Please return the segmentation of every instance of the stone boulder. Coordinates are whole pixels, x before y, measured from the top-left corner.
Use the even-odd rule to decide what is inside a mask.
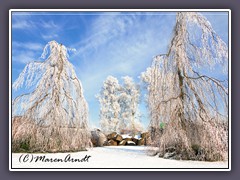
[[[107,138],[104,133],[103,133],[98,129],[94,129],[96,130],[91,131],[91,140],[94,147],[101,147],[105,145],[106,145],[107,141]]]

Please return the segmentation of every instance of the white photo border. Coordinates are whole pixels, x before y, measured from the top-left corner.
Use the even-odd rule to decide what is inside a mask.
[[[10,9],[9,12],[9,171],[231,171],[231,10],[229,9]],[[228,135],[228,168],[12,168],[12,109],[12,13],[15,12],[180,12],[178,11],[185,12],[228,12],[228,89],[229,93],[228,104],[229,107],[228,112],[228,130],[229,128]]]

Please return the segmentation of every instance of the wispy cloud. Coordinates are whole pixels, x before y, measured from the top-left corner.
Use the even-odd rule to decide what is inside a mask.
[[[17,29],[25,29],[34,28],[35,27],[33,23],[29,21],[25,20],[20,20],[22,21],[17,21],[12,23],[12,28]]]
[[[56,29],[60,29],[61,27],[52,21],[47,22],[43,21],[40,22],[42,23],[34,22],[32,21],[28,19],[28,20],[24,18],[25,19],[21,19],[13,22],[12,24],[12,28],[17,29],[24,29],[29,30],[29,28],[31,29],[35,28],[39,28],[52,29],[52,28]]]
[[[38,59],[37,55],[39,54],[36,52],[41,52],[43,50],[44,46],[43,44],[32,42],[23,42],[13,41],[12,44],[12,60],[16,62],[25,64],[31,61]]]
[[[32,21],[31,14],[29,13],[25,14],[27,13],[25,13],[16,12],[12,14],[12,27],[13,29],[26,30],[31,30],[36,28],[36,22]]]
[[[91,27],[89,31],[89,36],[85,39],[74,46],[81,46],[78,50],[79,53],[85,52],[89,50],[90,49],[94,49],[95,51],[98,47],[107,43],[113,39],[122,35],[126,32],[129,27],[133,26],[134,21],[135,17],[133,13],[133,15],[124,16],[126,15],[121,15],[121,13],[114,13],[114,15],[108,16],[106,16],[104,12],[103,14],[99,16],[96,20],[92,22]]]
[[[58,34],[52,34],[46,33],[48,34],[41,34],[41,36],[43,39],[48,41],[51,40],[55,39],[59,37]]]
[[[26,42],[25,43],[21,42],[13,41],[12,45],[14,49],[19,48],[27,49],[28,50],[42,50],[44,46],[41,44],[40,43]]]
[[[42,22],[38,24],[44,28],[48,29],[55,28],[53,29],[58,29],[61,27],[55,23],[55,22],[51,20],[52,21],[45,22],[47,21],[40,21]]]
[[[165,20],[161,20],[161,16],[152,16],[140,17],[137,13],[133,13],[128,15],[123,15],[121,13],[110,16],[101,15],[92,23],[92,27],[89,31],[90,36],[85,40],[74,46],[74,47],[79,46],[76,56],[81,56],[87,61],[91,61],[93,67],[95,63],[99,69],[99,73],[106,67],[107,72],[115,72],[124,73],[130,70],[135,72],[135,70],[139,70],[139,67],[144,66],[145,61],[151,59],[157,53],[161,53],[166,51],[166,44],[169,39],[171,34],[171,29],[169,32],[168,25],[169,25],[168,18]],[[105,60],[106,64],[99,66],[99,59]],[[137,68],[134,68],[134,65],[138,64]]]
[[[29,62],[36,60],[35,58],[36,54],[32,51],[18,51],[20,52],[16,53],[12,56],[12,60],[15,62],[26,64]]]
[[[45,40],[47,41],[55,39],[59,37],[58,33],[62,30],[60,29],[63,29],[64,25],[57,24],[53,21],[52,20],[50,21],[41,21],[40,25],[41,27],[41,28],[45,29],[41,32],[41,37]]]
[[[20,13],[16,14],[15,12],[12,17],[12,27],[13,29],[28,30],[26,31],[40,30],[45,31],[45,30],[49,31],[56,30],[54,31],[60,30],[62,26],[59,24],[58,24],[52,20],[46,21],[40,18],[39,19],[38,21],[37,21],[33,19],[37,17],[30,13],[24,14],[26,13]]]

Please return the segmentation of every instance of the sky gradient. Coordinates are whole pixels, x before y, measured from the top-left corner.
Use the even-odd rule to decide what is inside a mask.
[[[121,77],[127,75],[133,77],[136,83],[140,83],[139,76],[145,69],[151,65],[152,59],[155,55],[166,53],[171,39],[176,17],[176,12],[13,12],[12,17],[12,81],[14,82],[21,72],[27,63],[35,60],[40,61],[45,60],[40,58],[44,47],[49,41],[54,40],[65,45],[66,47],[75,48],[77,52],[70,54],[69,61],[74,65],[76,73],[81,81],[84,89],[84,94],[89,106],[89,115],[90,125],[94,127],[99,127],[99,104],[95,96],[100,90],[103,82],[109,74],[116,77],[122,83]],[[227,43],[228,41],[228,14],[225,12],[203,12],[204,16],[208,19],[219,36]],[[143,114],[142,118],[142,122],[146,128],[148,124],[146,105],[144,101],[144,91],[142,91],[142,99],[139,107]],[[16,92],[13,91],[13,97],[16,97]]]

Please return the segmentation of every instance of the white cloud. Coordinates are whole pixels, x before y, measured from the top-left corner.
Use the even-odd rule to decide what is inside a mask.
[[[12,23],[12,28],[17,29],[25,29],[34,28],[34,24],[31,22],[26,20],[22,20],[20,21],[16,21]]]
[[[21,51],[17,53],[13,53],[15,54],[12,56],[12,61],[14,61],[20,63],[26,64],[27,63],[35,60],[35,53],[31,51]]]
[[[53,29],[58,29],[61,27],[54,22],[55,21],[51,21],[45,22],[47,21],[40,21],[42,22],[38,24],[44,28],[48,29],[55,28]]]
[[[58,34],[43,34],[41,35],[43,39],[49,41],[49,40],[53,40],[57,38],[58,38]]]
[[[91,25],[91,29],[89,31],[89,37],[86,39],[75,45],[76,46],[81,46],[78,50],[79,53],[81,53],[91,49],[97,50],[99,46],[103,45],[107,43],[113,39],[122,35],[127,32],[127,31],[130,27],[134,25],[135,16],[134,14],[130,15],[121,15],[121,13],[114,13],[114,15],[108,16],[104,13],[98,17]]]
[[[38,21],[34,21],[33,17],[34,18],[35,17],[33,14],[29,13],[25,14],[27,13],[21,12],[23,13],[18,12],[17,14],[13,14],[12,19],[12,28],[14,29],[29,30],[29,31],[37,29],[45,30],[49,30],[47,31],[54,29],[56,32],[56,30],[60,30],[62,26],[58,24],[56,24],[53,20],[47,21],[42,20],[44,19],[39,19]]]
[[[54,21],[41,21],[41,27],[45,29],[45,31],[42,31],[41,36],[44,40],[48,41],[57,39],[60,36],[58,35],[59,31],[63,28],[63,25],[56,24]]]
[[[29,13],[23,12],[14,12],[12,15],[12,28],[15,29],[26,30],[30,30],[34,28],[36,28],[35,24],[31,19],[31,15]]]
[[[18,48],[22,48],[30,50],[42,50],[44,46],[43,45],[39,43],[27,42],[26,43],[13,41],[12,45],[13,47],[13,49]]]
[[[42,50],[43,50],[44,47],[45,46],[39,43],[31,42],[21,42],[13,41],[12,44],[12,60],[16,62],[25,64],[31,61],[36,60],[37,52],[39,52],[39,55]]]

